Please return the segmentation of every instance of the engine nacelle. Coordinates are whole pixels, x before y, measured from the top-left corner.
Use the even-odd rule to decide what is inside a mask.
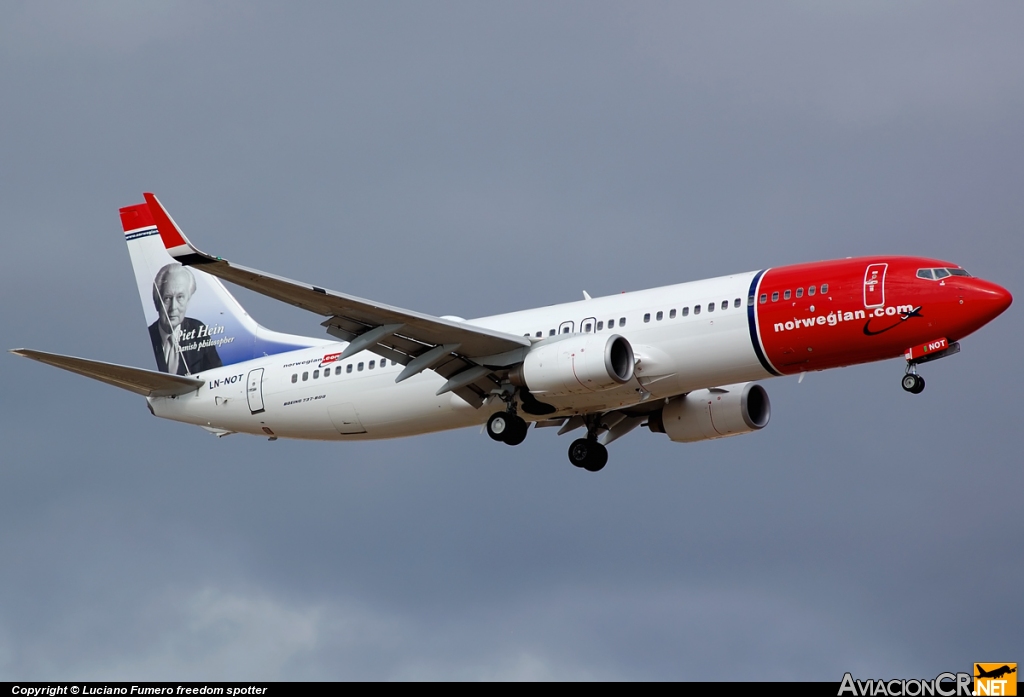
[[[648,418],[648,425],[651,431],[667,434],[673,442],[693,442],[731,436],[759,430],[768,424],[770,417],[770,403],[766,390],[757,383],[740,383],[716,388],[695,390],[682,397],[674,398],[659,412]]]
[[[619,335],[584,334],[571,336],[554,342],[537,345],[528,352],[523,362],[510,373],[510,381],[517,386],[525,387],[537,397],[549,396],[554,397],[590,393],[615,388],[633,379],[635,362],[632,347],[626,339]]]

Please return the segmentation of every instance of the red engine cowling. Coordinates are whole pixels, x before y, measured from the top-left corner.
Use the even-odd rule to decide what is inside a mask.
[[[633,379],[635,362],[632,347],[626,339],[619,335],[584,334],[570,336],[555,342],[537,345],[528,352],[523,362],[510,373],[510,381],[517,386],[525,387],[537,397],[548,396],[554,397],[590,393],[615,388]]]
[[[661,411],[649,417],[648,424],[651,431],[667,434],[673,442],[693,442],[731,436],[759,430],[768,424],[770,417],[770,403],[766,390],[760,385],[753,383],[741,383],[709,389],[695,390],[682,397],[673,398]]]

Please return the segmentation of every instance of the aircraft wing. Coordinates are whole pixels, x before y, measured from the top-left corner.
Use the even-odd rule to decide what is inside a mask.
[[[526,338],[391,306],[240,266],[201,251],[188,240],[153,194],[145,193],[145,198],[155,220],[161,238],[170,255],[179,262],[256,292],[327,317],[323,324],[330,335],[351,343],[342,354],[343,359],[365,349],[408,367],[395,379],[399,382],[428,368],[449,380],[439,393],[452,391],[477,408],[498,383],[484,366],[503,366],[519,362],[531,342]]]
[[[203,385],[203,380],[103,362],[27,349],[11,349],[12,353],[91,378],[145,396],[161,396],[182,395],[196,390]]]

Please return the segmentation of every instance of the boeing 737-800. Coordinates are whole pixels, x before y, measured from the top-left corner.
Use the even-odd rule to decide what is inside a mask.
[[[757,431],[768,424],[771,406],[765,389],[753,381],[904,356],[907,364],[901,387],[914,394],[925,388],[918,365],[959,352],[959,341],[1004,312],[1013,300],[1003,287],[973,276],[955,264],[930,258],[885,256],[826,261],[767,269],[470,320],[425,315],[239,266],[195,248],[152,193],[142,203],[119,210],[158,368],[154,371],[25,349],[12,352],[141,394],[155,416],[198,425],[219,436],[238,433],[301,439],[350,440],[392,438],[484,424],[492,439],[515,446],[525,439],[530,425],[559,427],[559,434],[585,429],[568,449],[571,463],[592,472],[607,462],[607,445],[641,425],[676,442],[691,442]],[[270,331],[256,323],[227,291],[221,279],[320,315],[329,338],[311,338]]]

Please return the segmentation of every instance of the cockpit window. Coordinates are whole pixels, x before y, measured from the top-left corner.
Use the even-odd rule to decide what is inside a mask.
[[[917,272],[917,277],[930,280],[939,280],[950,276],[967,277],[971,276],[967,271],[961,268],[935,268],[933,269],[919,269]]]

